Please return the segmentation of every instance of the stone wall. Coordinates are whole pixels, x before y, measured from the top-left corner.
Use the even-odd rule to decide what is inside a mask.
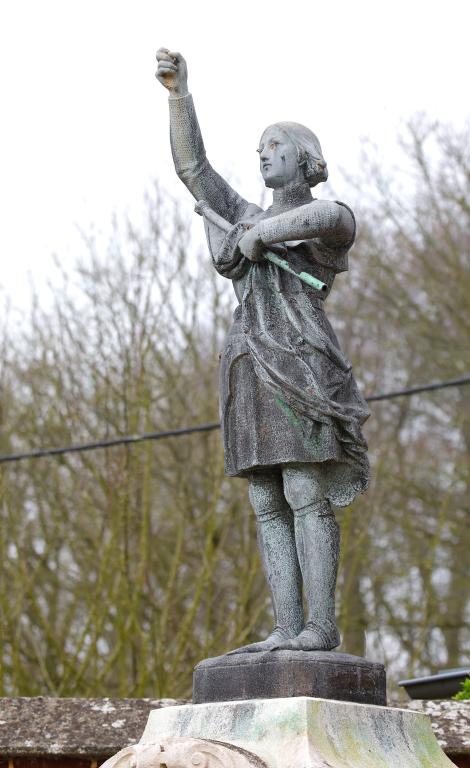
[[[0,698],[0,768],[95,768],[119,750],[138,741],[142,735],[149,713],[153,709],[186,703],[172,699],[59,699],[44,697],[30,698]],[[470,702],[438,701],[415,701],[401,702],[395,705],[424,712],[430,716],[435,734],[442,748],[454,763],[462,768],[470,768]]]

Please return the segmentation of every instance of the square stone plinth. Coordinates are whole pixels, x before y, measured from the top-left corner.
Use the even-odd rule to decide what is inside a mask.
[[[440,748],[432,731],[429,718],[422,714],[400,709],[302,697],[292,698],[230,702],[171,707],[152,712],[138,748],[160,749],[159,744],[165,744],[165,749],[169,750],[173,741],[179,746],[194,739],[200,740],[197,755],[193,756],[192,765],[199,765],[204,751],[203,740],[217,749],[237,749],[250,764],[272,768],[449,768],[453,765]]]

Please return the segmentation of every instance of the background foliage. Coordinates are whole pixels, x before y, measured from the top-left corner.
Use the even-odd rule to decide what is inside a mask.
[[[271,628],[269,601],[259,565],[254,524],[243,480],[226,480],[218,432],[0,466],[0,695],[190,696],[192,667],[198,660],[255,639]],[[196,255],[185,223],[157,190],[148,203],[148,225],[142,233],[127,223],[117,229],[106,254],[89,239],[86,255],[72,276],[64,274],[51,306],[44,310],[36,300],[27,319],[5,310],[0,336],[0,453],[217,421],[217,362],[234,304],[229,283],[215,275],[204,252]],[[342,561],[339,589],[339,614],[344,650],[386,662],[391,680],[462,664],[470,651],[469,508],[470,386],[374,404],[367,428],[374,478],[368,494],[338,514],[342,527]],[[338,277],[328,312],[366,394],[470,372],[470,197],[469,138],[418,118],[410,125],[403,143],[404,168],[385,178],[375,149],[365,151],[363,178],[351,181],[351,200],[361,226],[348,277]]]

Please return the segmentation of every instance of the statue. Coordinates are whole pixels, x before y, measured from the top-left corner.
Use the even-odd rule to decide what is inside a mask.
[[[348,252],[355,239],[355,219],[346,204],[312,198],[311,189],[327,179],[328,172],[319,141],[309,129],[292,121],[272,124],[262,134],[258,148],[261,173],[266,186],[273,189],[273,204],[266,210],[247,202],[213,169],[207,160],[191,94],[187,90],[187,65],[182,55],[162,48],[157,52],[157,78],[169,91],[171,145],[176,172],[196,200],[205,218],[206,232],[214,266],[222,276],[231,279],[239,301],[220,361],[220,404],[226,475],[248,478],[250,501],[256,516],[259,548],[272,599],[276,626],[267,638],[230,653],[269,651],[278,649],[331,650],[340,644],[335,618],[335,591],[339,553],[339,530],[332,506],[347,506],[368,487],[369,471],[366,442],[360,428],[370,414],[323,308],[337,273],[348,270]],[[307,617],[303,612],[302,584],[307,604]]]

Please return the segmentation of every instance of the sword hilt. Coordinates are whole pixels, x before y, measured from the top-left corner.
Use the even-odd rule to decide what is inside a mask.
[[[201,200],[196,203],[194,211],[205,218],[223,231],[228,232],[232,226],[231,223],[226,220],[214,211],[206,201]]]

